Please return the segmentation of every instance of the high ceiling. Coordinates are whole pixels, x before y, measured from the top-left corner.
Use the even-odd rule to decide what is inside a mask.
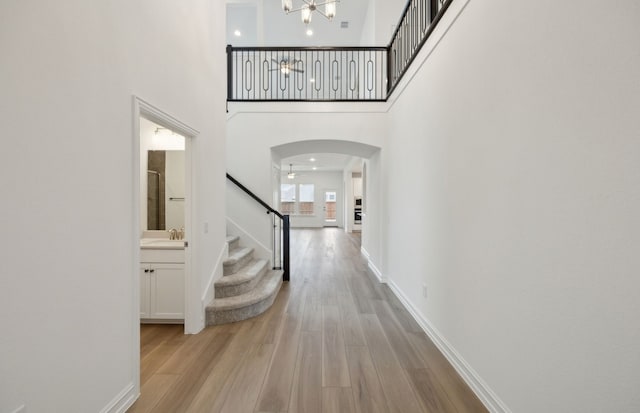
[[[336,17],[330,22],[316,11],[313,15],[312,22],[307,26],[301,21],[300,12],[291,13],[287,16],[281,8],[281,0],[227,0],[227,43],[236,46],[356,46],[360,44],[363,25],[369,4],[369,0],[341,0],[337,5]],[[293,0],[294,9],[303,5],[302,0]],[[314,35],[306,36],[307,29],[312,29]],[[348,22],[348,28],[341,28],[341,22]],[[236,30],[240,30],[241,36],[233,35]]]
[[[281,8],[281,0],[227,0],[227,43],[237,47],[244,46],[356,46],[360,44],[363,26],[370,0],[341,0],[337,5],[336,17],[330,22],[315,11],[311,23],[307,26],[301,21],[300,12],[285,14]],[[283,172],[288,171],[291,163],[294,171],[322,171],[341,171],[350,164],[353,157],[349,155],[326,153],[311,153],[282,159],[281,167]],[[303,5],[302,0],[293,0],[294,9]],[[352,170],[357,171],[361,168],[361,162],[357,162]],[[348,22],[348,28],[341,28],[341,22]],[[312,36],[305,35],[308,28],[314,32]],[[241,32],[240,37],[233,34],[237,30]],[[312,157],[316,161],[309,161]]]

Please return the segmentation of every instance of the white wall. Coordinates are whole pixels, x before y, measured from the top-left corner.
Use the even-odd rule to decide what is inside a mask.
[[[367,2],[367,7],[364,18],[360,41],[359,45],[366,46],[380,46],[375,43],[375,0],[370,0],[372,1]]]
[[[343,178],[345,195],[344,212],[344,226],[345,232],[352,232],[354,229],[354,190],[353,177],[354,171],[361,171],[362,169],[363,159],[358,157],[353,157],[343,171]],[[361,225],[358,225],[357,231],[361,231]]]
[[[638,253],[640,249],[640,105],[639,2],[626,0],[608,8],[594,0],[580,2],[488,0],[470,1],[392,108],[389,142],[385,149],[388,209],[385,248],[388,252],[385,273],[425,320],[429,322],[513,412],[640,412],[640,349]],[[421,283],[428,284],[428,299],[421,296]]]
[[[383,171],[383,149],[365,161],[363,169],[363,176],[367,176],[362,180],[367,188],[363,188],[364,198],[363,196],[362,232],[361,247],[365,254],[369,260],[369,266],[380,280],[384,281],[385,250],[383,248],[388,246],[384,244],[386,237],[384,231],[385,220],[389,218],[384,214],[387,209],[386,198],[386,189]],[[410,214],[403,217],[405,221],[409,221]]]
[[[360,44],[364,46],[387,46],[390,42],[395,28],[398,23],[408,0],[369,0],[362,29]]]
[[[343,172],[328,172],[306,171],[298,174],[292,179],[287,179],[287,171],[281,174],[281,184],[294,184],[297,186],[300,184],[314,184],[314,215],[291,215],[291,226],[301,228],[320,228],[324,226],[335,226],[344,227],[344,207]],[[334,190],[337,196],[336,205],[336,223],[329,225],[325,225],[324,219],[325,215],[323,210],[325,190]],[[295,199],[299,199],[298,191]]]
[[[320,140],[347,140],[345,147],[350,150],[355,149],[361,144],[379,147],[385,139],[384,114],[379,113],[380,105],[374,103],[366,105],[358,104],[268,103],[253,104],[247,103],[231,103],[230,108],[230,115],[227,125],[227,142],[226,151],[228,172],[266,202],[273,199],[272,148],[292,142],[310,142]],[[269,248],[271,244],[271,219],[260,206],[229,182],[227,188],[227,216],[243,230],[254,236],[257,242]],[[309,150],[301,153],[331,152],[335,147],[331,141],[324,145],[309,146]],[[299,153],[286,153],[284,157]],[[352,155],[360,156],[355,153],[346,153]]]
[[[136,393],[135,360],[139,350],[134,344],[137,325],[131,323],[137,313],[132,287],[138,275],[133,266],[137,247],[133,239],[138,212],[134,210],[134,142],[132,96],[137,95],[201,132],[194,140],[195,192],[194,276],[203,285],[213,269],[215,257],[224,244],[224,99],[224,3],[199,0],[179,2],[131,1],[88,2],[83,0],[44,2],[10,0],[0,4],[0,122],[3,136],[0,175],[3,206],[0,222],[4,235],[1,242],[0,319],[3,329],[0,341],[0,412],[11,412],[24,403],[28,412],[108,412],[110,405]],[[209,234],[201,231],[205,222],[209,223]]]

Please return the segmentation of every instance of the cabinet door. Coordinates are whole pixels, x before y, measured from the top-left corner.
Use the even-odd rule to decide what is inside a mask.
[[[140,268],[140,318],[148,318],[151,316],[150,307],[150,279],[149,266],[147,265]]]
[[[184,264],[163,264],[155,263],[151,265],[151,317],[159,319],[184,319]]]

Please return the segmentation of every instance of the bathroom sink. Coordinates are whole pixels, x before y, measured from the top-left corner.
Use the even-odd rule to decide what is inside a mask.
[[[155,239],[153,238],[145,238],[140,240],[140,247],[150,249],[184,249],[184,240]]]

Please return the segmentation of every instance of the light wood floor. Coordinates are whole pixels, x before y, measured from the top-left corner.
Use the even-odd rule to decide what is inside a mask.
[[[386,286],[375,281],[360,254],[360,241],[357,235],[346,234],[340,229],[319,230],[293,230],[291,245],[292,269],[290,284],[285,283],[272,308],[260,316],[242,322],[207,328],[198,335],[186,336],[182,334],[182,326],[160,325],[141,326],[141,396],[128,412],[227,412],[231,413],[270,412],[366,412],[487,412],[484,407]]]

